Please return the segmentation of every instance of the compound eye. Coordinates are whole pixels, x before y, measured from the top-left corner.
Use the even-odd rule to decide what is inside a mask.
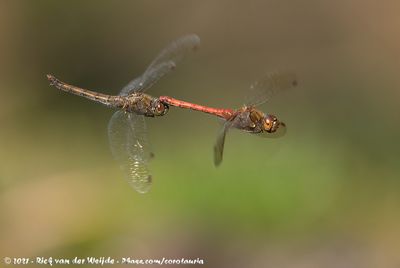
[[[268,120],[264,120],[263,128],[263,132],[264,131],[270,132],[270,131],[272,127],[272,123],[271,121],[267,119]]]
[[[158,113],[162,113],[164,110],[164,105],[161,103],[159,103],[156,107],[156,109]]]
[[[157,115],[160,116],[166,114],[168,111],[168,107],[169,109],[168,105],[165,104],[161,102],[160,102],[156,104],[154,112],[156,116]]]

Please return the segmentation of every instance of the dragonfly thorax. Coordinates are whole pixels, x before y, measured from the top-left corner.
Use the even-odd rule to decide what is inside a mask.
[[[272,133],[276,132],[280,126],[285,126],[285,124],[279,121],[276,116],[271,114],[267,115],[260,111],[252,107],[244,107],[238,111],[237,117],[239,117],[237,121],[239,123],[234,126],[252,133],[259,133],[263,132]]]
[[[143,115],[148,117],[161,116],[165,115],[169,111],[169,106],[158,99],[146,94],[140,93],[135,93],[137,94],[132,94],[125,97],[123,106],[121,107],[125,110],[129,112],[133,112],[137,114]]]

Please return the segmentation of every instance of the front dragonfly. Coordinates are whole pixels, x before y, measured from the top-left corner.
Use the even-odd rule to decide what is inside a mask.
[[[66,84],[51,75],[47,75],[48,79],[53,86],[64,91],[90,99],[110,107],[118,109],[111,118],[108,125],[108,133],[111,150],[115,159],[119,162],[120,166],[123,170],[128,181],[135,190],[141,193],[146,193],[150,188],[152,181],[152,176],[148,169],[148,163],[154,155],[151,151],[147,138],[146,126],[144,117],[164,116],[168,111],[168,105],[160,101],[159,99],[143,93],[151,87],[161,78],[167,74],[176,67],[177,62],[181,60],[187,53],[194,50],[199,47],[200,41],[198,35],[187,35],[176,40],[163,49],[148,67],[144,73],[130,82],[124,87],[118,95],[109,95],[96,92]]]
[[[261,111],[255,108],[257,106],[269,100],[272,96],[281,91],[293,87],[297,85],[297,80],[294,74],[289,72],[284,72],[280,73],[269,73],[253,84],[250,88],[250,94],[246,101],[244,106],[236,110],[232,109],[216,108],[209,107],[175,99],[168,96],[160,96],[159,100],[166,104],[177,107],[199,111],[217,116],[223,118],[225,121],[218,135],[214,148],[214,162],[215,166],[220,165],[222,161],[225,138],[227,132],[231,127],[235,128],[264,137],[274,138],[283,136],[286,131],[286,126],[284,122],[279,121],[275,115],[269,114],[265,114]]]

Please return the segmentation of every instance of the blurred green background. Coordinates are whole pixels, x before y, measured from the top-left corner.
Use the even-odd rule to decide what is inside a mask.
[[[203,258],[208,267],[400,267],[400,229],[400,142],[399,110],[400,62],[400,3],[396,1],[183,1],[12,1],[0,0],[0,256],[21,257],[50,256],[56,257],[99,256],[146,258]],[[106,93],[116,93],[131,79],[140,74],[163,47],[175,38],[190,33],[199,34],[202,44],[199,50],[179,64],[175,71],[147,92],[155,96],[165,95],[217,107],[240,107],[251,83],[268,71],[287,69],[297,72],[299,87],[278,96],[260,108],[266,112],[275,114],[288,125],[288,134],[280,139],[264,139],[236,131],[228,133],[223,165],[217,169],[212,164],[212,147],[220,124],[214,117],[195,112],[173,109],[163,118],[147,119],[148,135],[156,156],[151,165],[154,181],[151,191],[143,196],[130,188],[110,153],[107,137],[107,123],[113,112],[103,106],[52,88],[44,76],[50,73],[68,83]]]

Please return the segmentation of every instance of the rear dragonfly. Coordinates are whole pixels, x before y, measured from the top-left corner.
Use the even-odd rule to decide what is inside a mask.
[[[174,41],[161,51],[157,57],[152,61],[143,74],[130,82],[120,91],[119,95],[109,95],[92,91],[67,84],[59,80],[52,75],[46,75],[51,85],[63,91],[74,94],[105,105],[109,107],[118,109],[111,118],[108,125],[108,134],[111,150],[114,157],[119,163],[121,168],[124,172],[127,180],[134,189],[140,193],[146,193],[150,188],[152,181],[152,176],[148,169],[148,164],[153,156],[147,140],[146,127],[144,117],[148,117],[163,116],[168,112],[169,106],[156,98],[146,94],[144,92],[155,84],[160,79],[171,71],[175,69],[177,63],[189,52],[197,49],[200,44],[200,38],[196,35],[192,34],[180,38]]]

